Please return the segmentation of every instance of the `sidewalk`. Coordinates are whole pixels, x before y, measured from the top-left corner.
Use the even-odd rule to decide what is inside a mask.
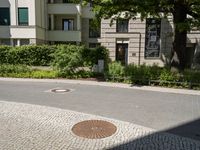
[[[158,92],[172,93],[179,94],[197,95],[200,95],[200,91],[197,90],[181,89],[168,88],[162,87],[144,86],[136,86],[128,84],[119,83],[103,82],[94,81],[78,80],[59,79],[31,79],[13,78],[0,78],[0,81],[9,81],[26,82],[41,82],[58,83],[76,84],[89,85],[105,86],[108,87],[125,88],[129,89],[142,90]]]
[[[15,149],[28,150],[30,149],[43,150],[49,149],[47,150],[92,150],[99,149],[97,150],[108,149],[131,150],[139,149],[146,150],[200,150],[200,142],[186,138],[181,137],[166,133],[161,132],[157,132],[151,129],[140,126],[126,122],[121,121],[98,116],[81,113],[73,111],[49,107],[34,105],[18,103],[13,103],[1,101],[0,102],[0,150],[11,149]],[[117,131],[109,137],[100,139],[89,139],[80,137],[75,135],[71,130],[74,125],[78,122],[91,119],[108,121],[112,123],[117,127]]]

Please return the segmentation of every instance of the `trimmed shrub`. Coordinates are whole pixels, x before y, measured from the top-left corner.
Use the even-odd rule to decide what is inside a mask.
[[[34,66],[48,66],[52,60],[53,59],[52,54],[55,50],[55,46],[39,45],[40,46],[32,45],[27,45],[29,46],[12,47],[4,46],[0,46],[0,63],[2,64],[6,63],[7,64],[20,64]]]
[[[12,48],[13,47],[7,46],[1,46],[0,44],[0,64],[6,63],[10,63],[11,59],[10,61],[9,53]]]

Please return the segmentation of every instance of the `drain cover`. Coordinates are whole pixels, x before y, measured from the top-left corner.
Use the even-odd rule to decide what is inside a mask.
[[[51,92],[57,93],[61,93],[70,92],[72,90],[68,89],[52,89]]]
[[[88,120],[77,123],[73,126],[72,131],[75,135],[86,138],[91,139],[99,139],[108,137],[112,135],[116,132],[117,128],[115,125],[109,122],[100,120]]]

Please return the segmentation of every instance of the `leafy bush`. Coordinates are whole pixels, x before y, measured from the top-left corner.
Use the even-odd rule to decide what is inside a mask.
[[[131,64],[126,67],[125,68],[125,72],[126,76],[129,76],[131,80],[132,83],[139,84],[148,84],[148,83],[150,79],[150,67],[148,66],[143,65],[139,66],[133,65],[135,64]]]
[[[9,53],[12,47],[8,46],[0,46],[0,64],[7,63],[9,63],[10,59],[9,57]]]
[[[77,70],[78,68],[84,66],[84,61],[82,55],[82,54],[85,48],[83,46],[69,45],[58,45],[55,53],[54,54],[54,60],[52,64],[54,68],[58,70],[60,73],[69,74],[67,75],[74,74]]]
[[[105,67],[107,68],[107,66],[109,62],[109,50],[102,46],[95,48],[85,48],[82,55],[83,55],[84,61],[84,63],[88,66],[92,67],[93,65],[98,63],[98,60],[104,60]]]
[[[183,74],[183,80],[185,84],[185,87],[194,88],[194,89],[199,88],[200,88],[200,71],[194,70],[185,70]]]
[[[107,78],[112,80],[113,81],[123,81],[124,79],[125,71],[125,67],[119,62],[113,62],[108,65],[108,70],[107,68],[106,74]]]
[[[161,72],[160,77],[159,76],[160,83],[159,83],[160,85],[169,86],[173,86],[177,85],[176,86],[182,83],[178,83],[181,82],[181,75],[179,73],[171,72],[171,71],[167,69],[163,69]]]
[[[57,49],[54,55],[54,60],[52,64],[54,67],[54,68],[58,70],[60,75],[63,76],[70,76],[77,75],[78,72],[82,73],[87,71],[84,70],[85,65],[91,69],[95,63],[96,65],[99,59],[103,59],[105,62],[106,65],[107,63],[109,58],[107,49],[103,47],[94,48],[94,49],[85,48],[84,46],[68,45],[59,45],[58,44]]]
[[[55,46],[39,45],[41,46],[31,45],[27,45],[29,46],[12,47],[4,46],[0,46],[0,63],[2,64],[6,63],[7,64],[19,64],[37,66],[45,66],[50,65],[50,63],[52,60],[53,59],[52,54],[55,50]]]

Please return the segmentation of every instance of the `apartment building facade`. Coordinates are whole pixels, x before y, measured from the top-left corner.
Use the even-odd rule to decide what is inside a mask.
[[[67,43],[78,44],[82,43],[89,47],[95,47],[98,45],[106,46],[110,52],[110,59],[120,61],[124,64],[134,63],[140,65],[145,63],[150,65],[155,64],[162,66],[169,62],[169,59],[171,55],[173,36],[173,29],[172,18],[164,19],[156,19],[150,18],[143,21],[138,18],[134,20],[120,19],[114,22],[112,26],[110,26],[110,19],[101,21],[101,28],[97,29],[92,26],[92,19],[94,15],[91,11],[91,6],[81,6],[78,2],[77,4],[73,3],[69,0],[0,0],[0,45],[10,45],[15,46],[31,44],[52,44]],[[188,65],[191,65],[195,54],[198,50],[197,48],[200,41],[200,36],[199,31],[193,31],[188,34],[187,51],[188,61]]]
[[[75,4],[70,2],[70,0],[0,0],[0,45],[8,45],[17,46],[31,44],[44,44],[71,43],[75,44],[84,43],[89,46],[89,43],[95,45],[98,41],[99,36],[95,34],[95,31],[90,31],[89,24],[94,15],[90,10],[91,8],[88,6],[83,7],[79,4]]]
[[[172,17],[168,17],[168,19],[159,19],[149,18],[143,21],[139,17],[135,19],[121,19],[114,21],[112,26],[110,26],[110,19],[106,20],[102,20],[101,25],[101,45],[107,47],[110,51],[110,56],[112,60],[122,61],[122,64],[127,64],[132,63],[140,65],[145,64],[151,65],[156,64],[160,66],[163,66],[170,63],[170,58],[172,55],[173,35],[174,37],[173,30],[173,22]],[[198,59],[200,63],[200,45],[199,47],[200,39],[200,30],[193,30],[187,34],[187,47],[186,51],[187,55],[187,67],[191,67],[194,63],[194,59]]]

